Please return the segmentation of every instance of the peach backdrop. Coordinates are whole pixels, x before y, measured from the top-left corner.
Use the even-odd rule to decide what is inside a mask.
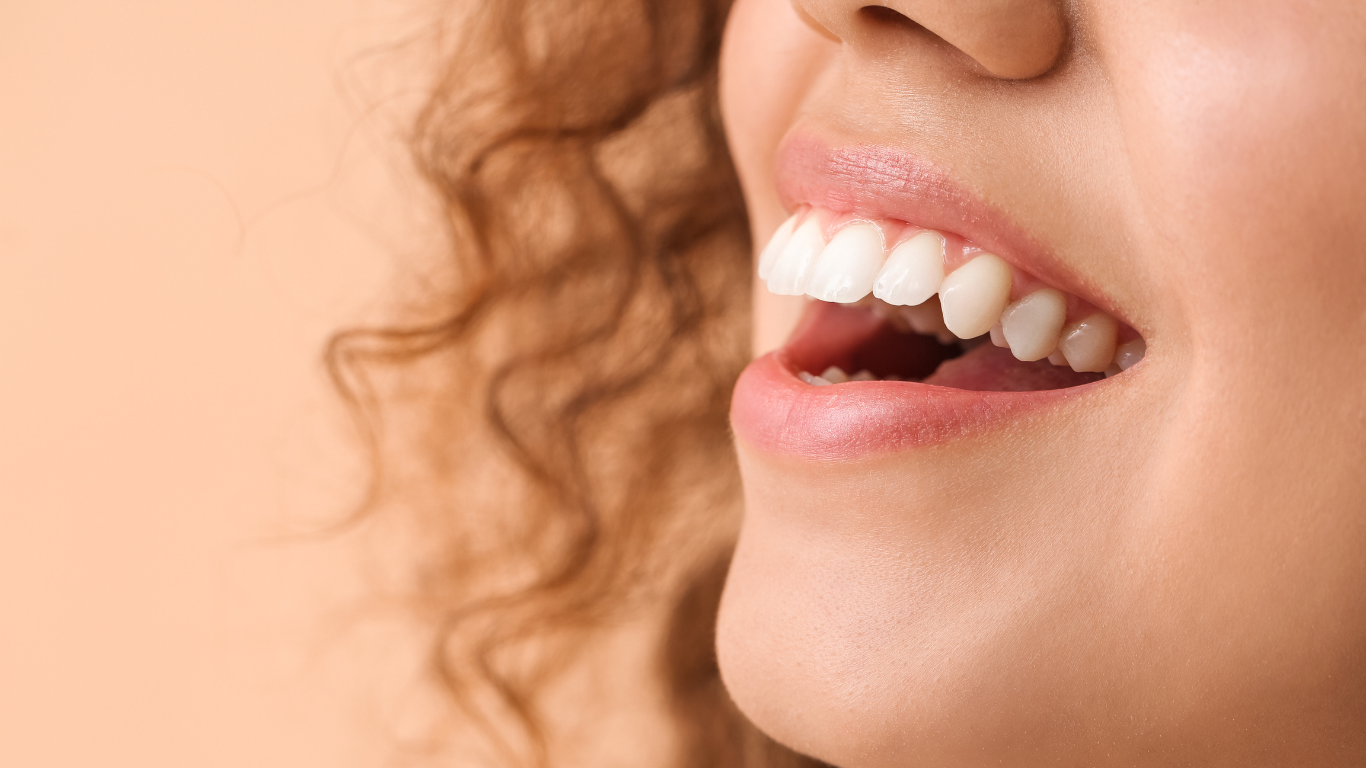
[[[180,3],[127,0],[7,0],[0,4],[0,763],[10,766],[180,768],[378,765],[385,755],[385,679],[395,676],[394,631],[356,628],[355,599],[368,593],[353,551],[336,542],[280,540],[343,511],[357,491],[358,461],[321,371],[318,352],[331,329],[372,311],[393,270],[394,256],[424,247],[419,195],[403,175],[391,129],[421,91],[402,77],[394,55],[360,55],[420,27],[422,8],[356,0],[268,0]]]

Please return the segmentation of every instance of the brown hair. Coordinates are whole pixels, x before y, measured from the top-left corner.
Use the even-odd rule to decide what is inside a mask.
[[[712,645],[714,619],[739,512],[738,485],[726,420],[730,389],[748,354],[749,238],[743,204],[721,130],[717,102],[717,58],[729,0],[495,0],[466,9],[446,43],[438,85],[416,122],[412,145],[418,168],[440,198],[451,249],[394,325],[339,333],[328,350],[329,367],[343,394],[360,415],[376,460],[369,510],[410,515],[423,535],[412,573],[422,612],[432,628],[431,669],[470,729],[451,729],[478,742],[501,765],[574,763],[561,732],[580,731],[554,692],[584,666],[635,668],[626,687],[652,691],[666,729],[678,766],[769,766],[810,764],[761,737],[736,711],[721,686]],[[656,648],[632,667],[630,651],[604,665],[604,648]],[[605,695],[580,705],[598,715],[625,704]],[[661,744],[651,744],[649,764],[662,765]]]

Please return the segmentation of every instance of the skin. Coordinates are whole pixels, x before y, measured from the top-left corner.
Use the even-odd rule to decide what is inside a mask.
[[[737,0],[723,51],[722,107],[759,247],[787,215],[774,188],[774,153],[793,128],[901,149],[928,159],[1027,231],[1148,341],[1144,364],[1102,386],[1084,404],[1036,412],[971,438],[841,462],[776,456],[738,440],[747,514],[720,615],[718,652],[726,685],[742,710],[773,738],[837,766],[1116,765],[1361,765],[1366,757],[1366,326],[1366,6],[1354,0],[1080,0],[1065,6],[1031,0],[886,0],[902,19],[840,0]],[[755,292],[756,350],[781,344],[804,300],[772,295]]]

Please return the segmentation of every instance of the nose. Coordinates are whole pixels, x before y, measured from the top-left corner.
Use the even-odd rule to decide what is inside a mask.
[[[904,17],[933,33],[974,60],[992,76],[1003,79],[1026,79],[1040,76],[1052,69],[1061,55],[1066,40],[1067,26],[1059,0],[874,0],[791,0],[799,13],[845,43],[856,45],[869,25],[884,23],[889,11]]]

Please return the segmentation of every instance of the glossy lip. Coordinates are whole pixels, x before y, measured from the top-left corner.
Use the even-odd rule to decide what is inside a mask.
[[[804,204],[874,219],[894,219],[918,226],[957,234],[1048,284],[1078,297],[1107,312],[1129,327],[1138,327],[1089,281],[1083,279],[1009,218],[953,180],[949,175],[926,159],[889,148],[864,144],[835,146],[799,128],[784,138],[777,151],[775,181],[780,201],[789,212]]]
[[[733,394],[729,418],[736,435],[749,446],[771,454],[821,461],[839,461],[930,445],[987,431],[1013,418],[1086,396],[1108,380],[1061,389],[1020,392],[975,391],[911,382],[873,381],[814,387],[796,378],[796,372],[811,367],[806,361],[828,359],[832,350],[849,348],[876,331],[883,322],[868,312],[836,314],[840,306],[812,300],[797,329],[784,347],[754,360],[741,374]]]
[[[801,381],[795,374],[838,349],[848,349],[876,330],[880,321],[868,313],[861,321],[849,313],[837,313],[832,305],[813,301],[789,341],[780,349],[754,360],[740,376],[733,394],[730,418],[736,436],[750,447],[772,454],[821,461],[842,461],[940,443],[992,430],[1017,417],[1087,396],[1105,381],[1061,389],[1020,392],[973,391],[911,382],[864,382],[816,387]],[[780,200],[790,210],[805,203],[874,218],[889,218],[961,235],[1044,281],[1112,311],[1104,299],[1006,217],[970,193],[929,162],[888,148],[864,145],[833,147],[809,134],[794,131],[783,142],[778,151],[776,179]]]

